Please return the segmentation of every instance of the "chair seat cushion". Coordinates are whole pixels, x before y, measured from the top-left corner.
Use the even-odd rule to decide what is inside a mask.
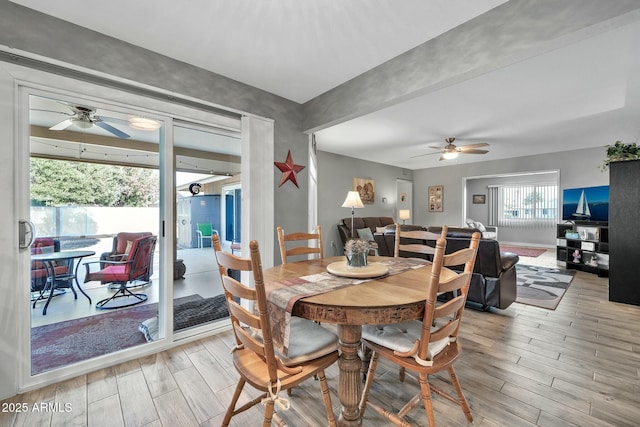
[[[129,276],[126,272],[126,266],[123,264],[119,265],[110,265],[101,270],[97,272],[88,274],[85,281],[98,280],[106,282],[110,281],[117,282],[125,282],[129,280]]]
[[[286,366],[294,366],[301,363],[318,358],[337,350],[338,346],[338,337],[333,333],[317,323],[299,317],[291,316],[290,331],[288,353],[286,357],[276,350],[276,354]]]
[[[386,325],[368,325],[363,327],[362,333],[362,337],[366,340],[388,348],[401,353],[408,352],[414,347],[416,340],[420,339],[422,325],[422,321],[415,321]],[[426,360],[430,360],[446,348],[449,343],[449,337],[444,338],[430,343]]]

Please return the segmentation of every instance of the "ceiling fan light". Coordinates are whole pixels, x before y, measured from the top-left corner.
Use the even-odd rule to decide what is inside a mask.
[[[459,154],[457,151],[447,151],[446,153],[445,151],[442,155],[443,158],[449,160],[457,158]]]
[[[80,118],[72,118],[71,120],[73,124],[74,125],[79,128],[85,130],[89,129],[89,128],[93,127],[94,123],[89,120],[84,120]]]
[[[141,117],[130,117],[129,120],[129,124],[132,128],[140,130],[151,131],[161,128],[161,122],[152,119]]]

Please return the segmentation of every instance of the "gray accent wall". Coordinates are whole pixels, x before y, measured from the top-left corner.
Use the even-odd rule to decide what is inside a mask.
[[[384,216],[396,218],[396,182],[397,178],[412,181],[412,171],[400,168],[320,151],[318,151],[318,220],[323,229],[323,240],[325,256],[330,256],[342,254],[342,244],[337,229],[337,225],[341,219],[351,217],[351,209],[341,207],[347,195],[347,192],[352,190],[352,178],[365,178],[374,180],[375,202],[355,211],[355,217],[376,216]],[[382,198],[386,198],[386,202],[383,202]]]

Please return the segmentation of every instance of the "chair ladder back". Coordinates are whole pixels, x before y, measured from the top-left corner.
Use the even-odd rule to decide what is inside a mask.
[[[454,277],[448,280],[444,281],[440,284],[439,292],[450,292],[455,295],[452,299],[437,307],[435,310],[434,318],[439,320],[439,322],[444,322],[432,336],[432,340],[440,339],[448,334],[453,341],[457,338],[465,305],[479,244],[480,234],[476,232],[472,236],[469,247],[461,249],[453,253],[443,256],[443,266],[455,266],[464,265],[464,271],[460,272]]]
[[[444,260],[444,266],[447,267],[454,266],[465,265],[468,261],[474,254],[474,249],[469,247],[468,248],[464,248],[450,254],[445,255]]]
[[[214,233],[212,240],[217,262],[219,266],[231,319],[237,344],[242,345],[259,355],[265,362],[271,382],[275,384],[278,377],[277,371],[279,363],[275,355],[268,313],[260,253],[258,243],[254,240],[249,243],[250,259],[242,258],[222,251],[219,237]],[[244,271],[249,271],[253,272],[254,287],[252,288],[228,276],[228,269]],[[242,298],[247,296],[257,304],[257,314],[250,312],[235,301],[234,297]],[[241,322],[260,331],[261,339],[254,337],[252,333],[243,327]]]
[[[426,360],[429,353],[429,345],[431,341],[431,326],[433,322],[435,311],[439,284],[446,244],[446,240],[441,237],[436,241],[434,256],[428,282],[427,289],[427,297],[425,303],[425,311],[423,317],[421,334],[418,346],[417,356],[422,360]]]
[[[435,252],[435,242],[440,238],[446,238],[447,226],[443,226],[441,234],[431,232],[424,230],[414,230],[402,231],[400,224],[396,224],[395,238],[394,243],[394,257],[400,257],[400,251],[428,255],[433,255]],[[414,242],[410,243],[402,243],[401,239],[410,239],[424,241],[421,243]],[[433,245],[428,243],[433,242]]]
[[[144,276],[148,274],[157,239],[157,236],[144,236],[134,240],[129,255],[128,262],[125,267],[125,271],[129,271],[130,280],[136,279]]]
[[[296,232],[288,234],[284,234],[284,229],[280,226],[277,227],[277,231],[281,257],[283,265],[287,263],[287,258],[293,256],[317,254],[319,259],[323,259],[323,253],[322,232],[321,225],[317,225],[315,233],[300,232]],[[294,242],[309,241],[311,240],[316,241],[316,246],[298,246],[287,248],[286,242]]]
[[[454,277],[446,281],[442,281],[439,285],[438,292],[439,294],[449,292],[453,292],[458,290],[462,290],[465,286],[471,274],[463,272],[458,274]]]

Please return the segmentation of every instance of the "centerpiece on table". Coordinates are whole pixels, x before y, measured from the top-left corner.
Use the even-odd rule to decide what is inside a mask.
[[[345,254],[347,261],[347,265],[350,267],[367,267],[367,257],[370,249],[370,245],[368,241],[361,239],[351,239],[346,242],[345,248]]]

